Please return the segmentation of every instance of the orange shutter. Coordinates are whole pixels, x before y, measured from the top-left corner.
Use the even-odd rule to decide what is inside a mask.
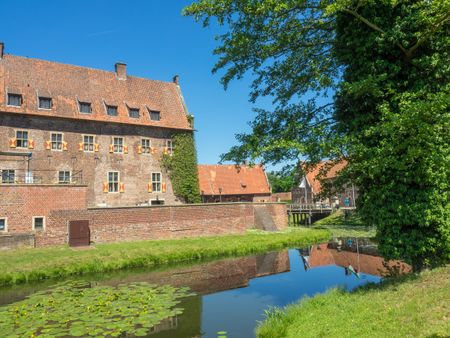
[[[142,154],[142,146],[140,145],[138,145],[137,150],[138,154]]]
[[[94,144],[94,150],[95,152],[99,152],[99,144]]]
[[[67,142],[63,142],[62,145],[63,147],[63,151],[68,151],[68,143]]]
[[[114,148],[113,144],[110,144],[109,147],[109,152],[112,153],[114,152]]]
[[[151,152],[152,154],[156,154],[157,152],[157,148],[155,147],[151,147]]]
[[[161,185],[162,194],[163,193],[167,192],[166,191],[166,184],[164,181]]]
[[[28,148],[30,149],[34,149],[34,140],[30,139],[28,142]]]
[[[14,138],[10,138],[9,141],[9,147],[12,148],[16,148],[16,139]]]
[[[151,193],[152,193],[152,182],[149,182],[148,185],[148,192]]]
[[[164,152],[163,150],[164,154],[168,155],[166,154],[168,154],[168,148],[166,147],[164,147]]]
[[[80,143],[79,144],[79,151],[83,151],[84,149],[84,143],[82,142]]]
[[[45,141],[45,149],[47,150],[51,150],[51,141]]]
[[[123,148],[124,152],[124,154],[128,154],[128,146],[124,146]]]
[[[103,192],[106,193],[109,191],[108,186],[108,182],[104,182],[103,185]]]
[[[120,182],[119,185],[119,191],[120,193],[124,193],[125,187],[123,182]]]

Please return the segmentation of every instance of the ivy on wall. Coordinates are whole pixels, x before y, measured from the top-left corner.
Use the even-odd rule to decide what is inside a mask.
[[[186,203],[200,203],[201,201],[199,187],[197,163],[197,155],[195,145],[194,137],[192,132],[175,133],[172,137],[174,148],[173,154],[164,154],[162,160],[162,166],[168,171],[172,184],[173,190],[175,195]]]

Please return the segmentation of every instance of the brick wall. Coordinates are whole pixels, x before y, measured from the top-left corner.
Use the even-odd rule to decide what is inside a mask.
[[[53,210],[85,209],[87,206],[87,190],[86,186],[50,185],[34,185],[28,184],[26,185],[0,185],[0,218],[7,217],[7,233],[28,233],[33,232],[32,224],[33,216],[41,216],[45,217],[45,227],[49,227],[49,213]]]
[[[67,243],[67,225],[69,220],[90,220],[91,241],[95,243],[160,239],[169,239],[189,237],[206,236],[245,233],[247,229],[254,228],[269,230],[281,230],[287,226],[287,219],[286,208],[284,204],[266,203],[232,203],[228,204],[208,204],[169,206],[139,207],[109,208],[92,208],[85,210],[69,210],[53,211],[50,216],[45,236],[36,237],[37,246],[54,245]],[[257,217],[262,213],[264,217]]]

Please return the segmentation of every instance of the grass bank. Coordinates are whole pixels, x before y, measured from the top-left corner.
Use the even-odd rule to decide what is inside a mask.
[[[252,232],[242,235],[237,235],[169,240],[162,240],[104,244],[98,244],[93,249],[75,250],[68,247],[58,247],[35,249],[24,249],[0,252],[0,287],[53,278],[58,278],[100,272],[106,272],[130,268],[145,267],[189,261],[209,259],[219,257],[236,256],[262,252],[296,246],[302,246],[326,240],[331,236],[327,230],[298,229],[275,233]]]
[[[365,226],[361,219],[355,212],[351,212],[346,216],[343,210],[338,210],[332,214],[316,222],[312,226],[312,228],[317,229],[325,229],[331,232],[334,237],[368,237],[370,238],[375,237],[376,231],[375,227]]]
[[[268,315],[266,320],[257,329],[257,337],[264,338],[325,337],[448,337],[450,330],[450,266],[425,272],[418,276],[413,275],[390,281],[374,286],[363,287],[351,293],[335,289],[325,294],[302,300],[298,304],[289,306],[284,309],[275,309]]]

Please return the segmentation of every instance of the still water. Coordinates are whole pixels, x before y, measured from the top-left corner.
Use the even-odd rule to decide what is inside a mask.
[[[337,239],[331,242],[300,249],[293,249],[254,256],[226,259],[193,265],[173,267],[157,271],[122,272],[107,276],[90,276],[82,278],[91,281],[95,285],[116,285],[137,282],[147,282],[160,285],[187,286],[197,294],[183,300],[179,306],[185,310],[182,314],[162,321],[148,333],[148,337],[163,338],[218,337],[218,332],[225,331],[227,338],[237,337],[242,338],[255,337],[254,332],[258,322],[264,319],[264,311],[274,306],[285,306],[307,296],[312,296],[334,287],[339,287],[349,291],[364,284],[380,282],[382,276],[393,270],[406,272],[409,267],[398,262],[384,263],[383,259],[377,255],[375,246],[367,240],[345,239]],[[52,282],[40,285],[21,287],[5,290],[0,293],[0,304],[10,304],[20,300],[37,291],[50,287]]]

